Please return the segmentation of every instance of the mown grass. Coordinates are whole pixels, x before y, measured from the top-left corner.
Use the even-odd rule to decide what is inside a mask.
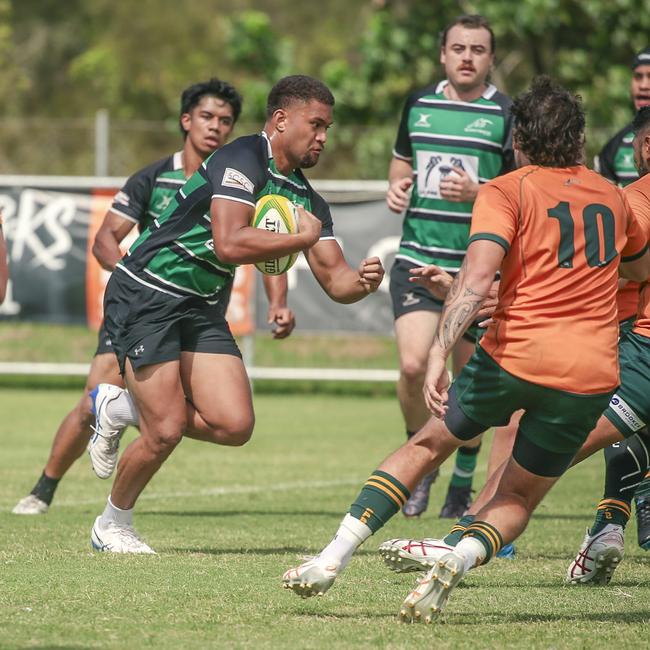
[[[396,613],[414,578],[387,572],[374,550],[386,537],[442,535],[450,525],[436,516],[446,488],[448,469],[434,486],[432,511],[418,521],[396,517],[375,539],[371,539],[324,598],[304,601],[280,589],[280,575],[304,555],[315,553],[328,541],[364,479],[401,439],[402,422],[395,398],[345,398],[337,396],[260,395],[256,399],[258,429],[250,445],[235,450],[187,440],[182,443],[147,489],[137,508],[135,526],[159,554],[154,557],[122,557],[92,553],[88,536],[94,517],[100,513],[111,484],[95,479],[83,457],[62,482],[50,514],[40,517],[18,517],[8,513],[16,500],[28,492],[43,466],[55,426],[77,397],[76,391],[4,389],[0,393],[3,490],[0,494],[0,647],[5,648],[441,648],[517,648],[646,647],[650,616],[650,562],[636,546],[634,525],[629,525],[627,557],[608,588],[567,587],[562,583],[566,566],[578,547],[601,491],[602,461],[596,457],[569,473],[546,500],[519,543],[516,561],[497,561],[472,573],[455,593],[441,622],[434,626],[398,624]],[[486,464],[483,450],[478,467]]]

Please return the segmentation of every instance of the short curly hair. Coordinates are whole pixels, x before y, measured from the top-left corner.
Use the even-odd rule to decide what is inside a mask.
[[[281,108],[285,108],[293,101],[300,101],[307,102],[314,100],[329,106],[334,106],[335,102],[334,96],[326,84],[315,78],[304,75],[292,75],[280,79],[273,87],[269,93],[267,101],[267,117],[271,117],[275,111]]]
[[[515,122],[513,138],[518,149],[527,156],[532,164],[549,167],[564,167],[580,164],[583,159],[585,116],[581,98],[551,80],[547,75],[534,78],[529,90],[519,95],[514,101],[511,109]]]
[[[183,90],[181,97],[181,103],[179,117],[179,124],[181,132],[184,136],[188,135],[182,125],[181,119],[183,114],[189,113],[199,104],[203,97],[208,96],[215,97],[227,103],[231,106],[233,114],[233,123],[237,122],[242,110],[243,98],[231,84],[214,77],[206,81],[196,83]]]

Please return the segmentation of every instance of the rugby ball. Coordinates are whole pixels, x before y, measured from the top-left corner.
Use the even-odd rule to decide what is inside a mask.
[[[252,227],[282,234],[294,234],[298,232],[298,215],[295,205],[286,197],[279,195],[265,195],[257,201],[253,218],[251,223]],[[298,252],[284,257],[256,263],[255,265],[262,273],[270,275],[278,275],[286,272],[297,260]]]

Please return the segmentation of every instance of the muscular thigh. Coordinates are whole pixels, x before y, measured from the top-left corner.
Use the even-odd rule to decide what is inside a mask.
[[[181,378],[185,394],[201,416],[208,424],[215,425],[220,424],[235,417],[252,416],[253,410],[252,399],[249,380],[241,358],[232,354],[220,354],[196,352],[181,352]]]

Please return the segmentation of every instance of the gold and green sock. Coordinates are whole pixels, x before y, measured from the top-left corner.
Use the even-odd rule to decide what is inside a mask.
[[[597,507],[597,512],[595,520],[590,530],[590,535],[594,535],[600,532],[606,525],[611,524],[618,525],[625,527],[628,522],[631,515],[631,507],[629,502],[617,499],[605,498],[600,501]]]
[[[409,490],[395,478],[386,472],[376,470],[367,480],[358,496],[352,505],[349,511],[351,515],[365,524],[375,533],[393,516],[401,509],[410,496]]]
[[[453,470],[452,477],[450,481],[450,485],[456,487],[466,487],[472,485],[474,473],[477,463],[478,455],[481,447],[480,443],[477,447],[459,447],[456,453],[455,464]]]
[[[489,523],[482,521],[475,521],[466,528],[460,539],[472,537],[481,543],[484,547],[487,555],[481,564],[486,564],[491,558],[495,556],[503,545],[503,540],[501,535],[497,529]]]
[[[444,542],[449,545],[454,546],[459,542],[463,534],[467,528],[475,519],[475,515],[464,515],[457,523],[453,525],[449,532],[443,539]]]

